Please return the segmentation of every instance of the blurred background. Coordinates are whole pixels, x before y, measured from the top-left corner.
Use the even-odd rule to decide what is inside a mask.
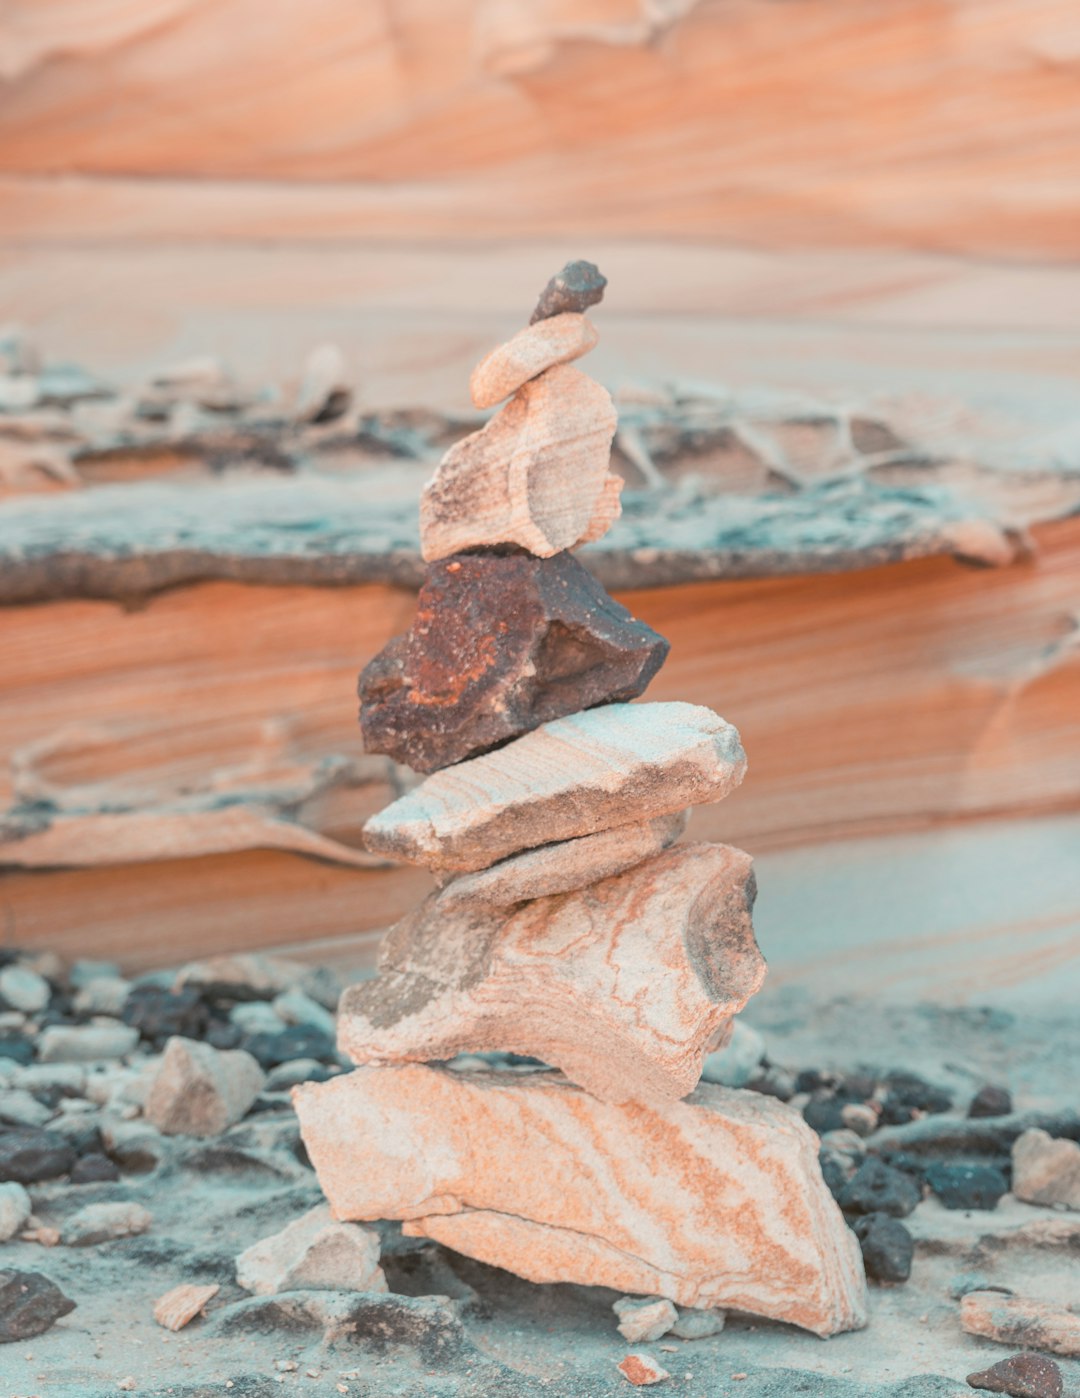
[[[1080,11],[1063,0],[331,0],[9,0],[0,16],[0,414],[0,924],[6,944],[117,958],[138,969],[228,948],[277,947],[366,966],[379,930],[417,897],[426,875],[380,867],[360,849],[359,827],[409,776],[360,750],[353,692],[357,670],[412,615],[418,490],[446,445],[479,423],[466,394],[471,364],[524,323],[542,285],[569,258],[591,258],[610,279],[589,370],[617,395],[616,465],[627,477],[623,523],[584,559],[674,646],[649,696],[710,703],[742,730],[752,769],[742,792],[696,817],[691,833],[737,841],[759,858],[760,936],[777,984],[1002,1005],[1076,993],[1080,936]]]

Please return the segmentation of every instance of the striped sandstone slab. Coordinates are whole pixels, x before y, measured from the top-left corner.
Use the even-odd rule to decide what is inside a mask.
[[[474,369],[469,381],[470,393],[474,406],[480,410],[493,407],[547,369],[579,358],[595,347],[599,338],[595,327],[584,315],[568,312],[545,319],[524,329],[486,355]]]

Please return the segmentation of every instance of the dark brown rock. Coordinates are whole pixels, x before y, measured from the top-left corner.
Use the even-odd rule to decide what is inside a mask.
[[[390,641],[360,676],[361,723],[366,750],[386,754],[422,772],[430,772],[488,750],[554,719],[606,703],[627,701],[642,693],[667,656],[668,642],[614,601],[569,552],[543,559],[522,553],[458,554],[431,564],[419,596],[416,617],[409,632]]]
[[[583,260],[567,263],[561,271],[551,278],[541,295],[530,319],[530,324],[567,312],[582,312],[601,301],[608,281],[594,264]]]
[[[13,1270],[0,1271],[0,1344],[23,1341],[44,1333],[57,1320],[75,1309],[75,1304],[53,1283],[41,1273]]]
[[[1061,1370],[1053,1360],[1041,1355],[1030,1353],[1020,1353],[999,1362],[987,1369],[968,1375],[966,1381],[970,1387],[1010,1395],[1014,1398],[1061,1398],[1064,1388]]]

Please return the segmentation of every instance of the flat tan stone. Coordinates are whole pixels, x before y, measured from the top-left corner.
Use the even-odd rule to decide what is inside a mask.
[[[747,765],[736,728],[702,705],[671,703],[612,704],[549,722],[500,749],[441,770],[372,817],[364,826],[364,839],[371,850],[443,871],[476,871],[525,850],[668,814],[692,805],[720,800],[741,782]]]
[[[1055,1138],[1042,1129],[1033,1128],[1021,1133],[1012,1146],[1012,1192],[1018,1198],[1028,1203],[1080,1210],[1080,1143],[1066,1138]]]
[[[473,873],[451,876],[444,886],[443,904],[465,902],[503,906],[572,891],[619,873],[666,849],[684,834],[688,812],[681,811],[524,851]]]
[[[1080,1315],[1064,1306],[993,1291],[968,1292],[961,1300],[961,1325],[966,1332],[1012,1346],[1042,1350],[1067,1357],[1080,1357]]]
[[[470,393],[474,406],[481,410],[492,407],[509,397],[527,382],[550,368],[579,358],[595,347],[599,338],[595,326],[581,313],[566,312],[538,322],[521,331],[489,353],[475,368],[470,378]]]
[[[352,1220],[401,1219],[409,1236],[424,1236],[533,1281],[603,1285],[624,1294],[664,1297],[686,1307],[728,1308],[785,1321],[822,1335],[862,1326],[866,1316],[865,1284],[858,1244],[821,1179],[816,1136],[792,1109],[767,1096],[701,1085],[688,1100],[656,1106],[604,1104],[556,1074],[457,1074],[427,1065],[358,1069],[322,1084],[302,1084],[293,1095],[307,1149],[335,1215]]]
[[[293,1290],[347,1290],[383,1292],[388,1289],[384,1273],[379,1265],[380,1241],[377,1231],[353,1223],[336,1221],[327,1205],[320,1205],[293,1221],[278,1233],[262,1239],[244,1251],[237,1260],[236,1274],[239,1285],[257,1296]]]
[[[429,562],[468,549],[514,543],[542,558],[596,538],[599,518],[611,518],[622,480],[610,472],[610,448],[616,425],[616,410],[605,388],[569,365],[557,365],[523,385],[509,403],[482,428],[451,447],[422,494],[420,512],[422,555]]]
[[[204,1307],[220,1290],[219,1284],[198,1285],[185,1283],[173,1288],[158,1299],[153,1308],[153,1316],[156,1323],[166,1329],[177,1332],[203,1311]]]
[[[755,942],[750,918],[754,889],[750,856],[728,846],[696,844],[671,849],[618,875],[570,893],[528,902],[507,914],[480,905],[446,904],[444,895],[434,895],[389,933],[381,958],[382,975],[346,990],[339,1015],[339,1045],[358,1063],[420,1062],[489,1049],[513,1050],[561,1068],[570,1079],[604,1101],[679,1099],[695,1088],[705,1055],[764,980],[766,966]]]

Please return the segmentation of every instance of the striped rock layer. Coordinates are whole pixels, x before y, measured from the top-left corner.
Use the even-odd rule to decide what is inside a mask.
[[[865,1284],[858,1245],[820,1177],[817,1137],[790,1108],[766,1096],[702,1085],[685,1101],[657,1105],[604,1103],[556,1075],[460,1074],[424,1065],[358,1069],[322,1084],[305,1084],[293,1091],[303,1139],[336,1218],[357,1220],[402,1219],[406,1235],[425,1237],[534,1281],[602,1285],[623,1293],[664,1296],[682,1306],[732,1309],[788,1322],[823,1336],[862,1326],[866,1318]]]

